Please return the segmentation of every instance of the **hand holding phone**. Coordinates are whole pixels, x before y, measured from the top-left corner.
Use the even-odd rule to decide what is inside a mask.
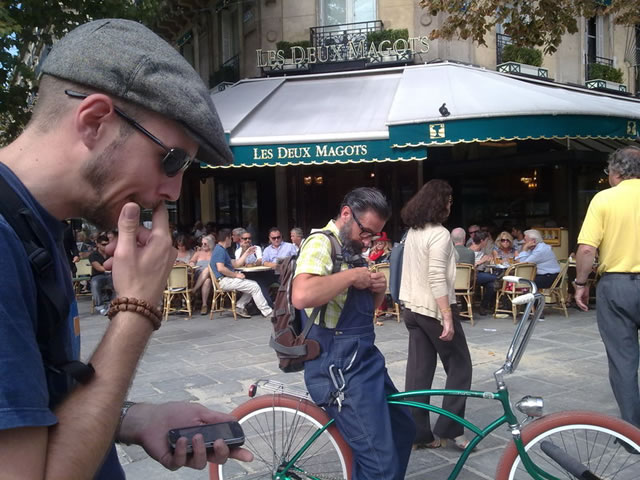
[[[232,421],[213,424],[206,424],[188,427],[173,429],[168,432],[168,439],[171,449],[174,450],[177,440],[182,437],[187,437],[187,453],[192,453],[192,437],[199,433],[203,435],[206,449],[212,449],[215,440],[222,439],[231,448],[238,447],[244,444],[244,434],[242,428],[238,422]]]

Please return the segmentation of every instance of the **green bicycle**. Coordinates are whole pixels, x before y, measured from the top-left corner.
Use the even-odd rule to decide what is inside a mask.
[[[494,374],[497,386],[496,392],[433,389],[397,393],[386,398],[389,403],[424,409],[453,419],[475,435],[461,455],[448,478],[452,480],[457,478],[473,449],[492,432],[502,425],[507,425],[514,440],[507,445],[499,462],[495,476],[497,480],[537,479],[542,480],[582,479],[587,480],[636,480],[640,478],[640,430],[621,420],[595,412],[581,411],[566,411],[543,416],[543,399],[527,395],[515,404],[515,408],[527,416],[519,422],[512,407],[504,376],[515,371],[530,339],[544,306],[544,296],[538,292],[534,282],[516,277],[504,277],[506,281],[528,284],[530,292],[513,299],[514,304],[526,304],[522,318],[517,326],[504,363]],[[209,465],[210,480],[250,479],[305,480],[351,479],[352,453],[331,419],[323,409],[314,404],[307,392],[270,380],[259,380],[249,390],[250,400],[236,408],[232,413],[237,417],[245,433],[245,447],[252,451],[255,457],[252,463],[229,461],[223,465]],[[416,401],[414,397],[425,396],[462,396],[498,401],[504,413],[483,428],[437,406]],[[269,393],[255,396],[259,388]]]

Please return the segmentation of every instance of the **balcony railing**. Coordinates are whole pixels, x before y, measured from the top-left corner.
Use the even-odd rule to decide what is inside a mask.
[[[611,67],[614,65],[613,60],[609,58],[596,56],[592,56],[587,54],[585,57],[585,79],[588,80],[594,79],[593,72],[593,66],[598,64],[605,65]]]
[[[503,50],[506,45],[512,44],[512,40],[509,35],[497,33],[496,36],[496,65],[500,65],[500,64],[504,63],[503,56]]]
[[[367,35],[372,32],[380,31],[384,28],[381,20],[360,22],[346,24],[323,26],[310,27],[310,37],[311,45],[315,47],[322,47],[337,46],[346,50],[348,42],[352,43],[367,42]]]
[[[223,63],[219,69],[211,75],[209,85],[212,88],[220,84],[236,83],[240,78],[239,65],[240,67],[239,59],[239,55],[235,55]]]

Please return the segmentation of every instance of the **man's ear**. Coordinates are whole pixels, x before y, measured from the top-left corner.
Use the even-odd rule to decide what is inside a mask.
[[[345,221],[349,219],[351,216],[351,210],[349,206],[345,205],[341,207],[340,213],[340,217],[344,219]]]
[[[78,136],[88,149],[93,149],[102,143],[107,142],[111,142],[111,137],[114,133],[116,115],[113,103],[109,96],[102,94],[93,94],[82,100],[75,112],[74,119],[74,126]]]

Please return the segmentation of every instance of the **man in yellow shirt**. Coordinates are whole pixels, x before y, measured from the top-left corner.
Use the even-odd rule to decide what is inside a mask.
[[[383,273],[371,273],[360,255],[364,247],[369,247],[390,216],[391,210],[383,194],[374,188],[357,188],[345,196],[336,219],[329,222],[323,229],[339,239],[343,261],[340,269],[333,265],[331,241],[326,235],[312,235],[302,244],[297,262],[292,291],[292,302],[295,308],[301,309],[303,320],[307,323],[314,307],[325,306],[307,336],[319,342],[322,352],[319,357],[305,362],[305,383],[314,402],[323,407],[336,422],[336,426],[352,449],[354,456],[352,479],[371,479],[400,480],[404,478],[415,433],[415,425],[407,408],[386,403],[386,395],[397,392],[385,368],[385,359],[374,344],[375,336],[373,322],[374,309],[381,303],[386,291],[386,279]]]
[[[578,244],[575,286],[577,304],[584,311],[588,310],[589,291],[586,283],[594,261],[596,250],[599,250],[599,272],[601,276],[596,291],[598,327],[606,349],[609,366],[609,379],[623,419],[640,428],[640,397],[638,383],[638,370],[640,354],[638,335],[640,322],[640,147],[627,147],[616,151],[609,158],[607,171],[611,188],[596,194],[589,206],[578,240]]]

